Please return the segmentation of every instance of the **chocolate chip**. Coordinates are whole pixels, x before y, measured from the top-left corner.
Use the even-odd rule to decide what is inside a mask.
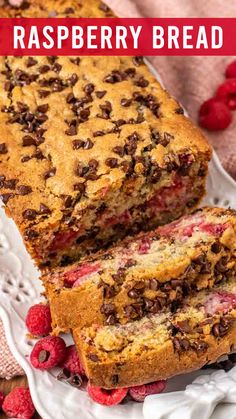
[[[133,299],[138,298],[140,297],[140,293],[139,290],[137,290],[134,288],[132,289],[128,292],[128,296]]]
[[[76,65],[79,65],[81,60],[79,57],[74,58],[69,60]]]
[[[102,131],[100,130],[93,133],[94,138],[95,137],[101,136],[105,135],[105,131]]]
[[[186,318],[185,320],[179,321],[176,323],[175,322],[175,327],[182,332],[186,333],[190,333],[191,332],[191,328],[188,320]]]
[[[130,99],[122,98],[120,104],[121,102],[121,106],[125,107],[129,107],[131,105],[132,101],[132,99]]]
[[[207,168],[205,167],[200,167],[198,171],[198,176],[201,177],[205,177],[207,173]]]
[[[85,184],[81,182],[82,183],[78,183],[74,184],[74,189],[75,191],[79,191],[81,194],[85,192]]]
[[[86,138],[88,139],[84,142],[83,149],[86,150],[91,149],[94,145],[94,144],[90,138]]]
[[[111,168],[115,168],[118,167],[118,159],[114,158],[107,158],[105,162],[106,165]]]
[[[182,107],[179,107],[175,109],[175,113],[178,114],[184,114],[184,111]]]
[[[125,70],[125,72],[129,77],[133,78],[134,77],[136,73],[136,69],[134,68],[129,68]]]
[[[102,91],[97,91],[95,92],[96,96],[100,99],[104,97],[107,92],[106,90]]]
[[[7,204],[10,199],[14,197],[14,194],[10,193],[3,193],[5,194],[0,194],[0,198],[1,198],[4,204]]]
[[[28,135],[25,135],[22,139],[22,145],[25,146],[30,146],[34,145],[34,146],[36,145],[36,141],[35,140],[32,136]]]
[[[216,263],[215,268],[215,272],[220,273],[225,272],[227,268],[226,267],[228,260],[228,258],[226,257],[221,257],[221,259]]]
[[[4,89],[6,92],[10,92],[13,88],[14,86],[12,82],[8,80],[8,82],[7,80],[4,84]]]
[[[208,345],[209,346],[207,342],[199,340],[200,341],[195,341],[191,346],[198,352],[204,352],[208,349]]]
[[[28,59],[26,61],[26,67],[28,68],[33,66],[37,64],[38,62],[37,60],[32,57],[28,57]]]
[[[78,121],[81,123],[86,122],[89,118],[90,113],[90,109],[88,108],[84,108],[86,109],[82,109],[78,112],[77,113],[78,117]]]
[[[103,304],[100,309],[101,313],[107,315],[114,314],[115,310],[115,308],[114,304],[110,303],[106,303],[108,304]]]
[[[56,172],[56,168],[54,168],[56,167],[52,168],[44,173],[44,178],[45,180],[49,178],[54,176]]]
[[[37,108],[37,112],[43,113],[43,114],[47,112],[49,108],[49,105],[47,104],[41,104],[43,105],[39,105]]]
[[[139,87],[143,87],[143,88],[148,86],[149,85],[149,81],[147,80],[142,76],[141,76],[136,80],[134,81],[134,85],[138,86]]]
[[[72,145],[73,143],[73,149],[75,150],[79,150],[77,149],[83,148],[84,144],[84,141],[82,140],[73,140]]]
[[[77,135],[77,126],[75,125],[71,125],[66,131],[65,129],[65,134],[69,136],[72,136]]]
[[[85,84],[84,91],[86,94],[91,94],[94,90],[95,86],[93,85],[95,84],[89,83],[86,85]]]
[[[1,143],[0,146],[0,154],[5,154],[9,151],[8,150],[6,143]]]
[[[72,92],[68,94],[66,98],[66,102],[68,103],[72,103],[76,101],[76,99],[73,93]]]
[[[144,64],[143,57],[141,56],[136,56],[134,57],[133,58],[133,63],[137,66]]]
[[[70,78],[68,78],[67,82],[72,86],[73,86],[77,83],[78,79],[79,79],[77,74],[75,73],[73,73]]]
[[[115,296],[116,294],[116,290],[114,286],[105,284],[104,282],[103,284],[103,294],[104,298],[111,298]]]
[[[42,214],[51,214],[51,210],[44,204],[40,203],[39,213]]]
[[[47,56],[47,58],[48,62],[52,65],[55,63],[58,58],[57,56]]]
[[[156,279],[150,279],[149,282],[149,288],[154,291],[157,291],[159,287],[158,282]]]
[[[24,163],[30,160],[32,158],[29,156],[24,156],[21,158],[21,162]]]
[[[218,241],[214,243],[211,245],[211,251],[216,254],[220,253],[220,252],[222,248],[222,246]]]
[[[63,66],[58,63],[55,63],[52,68],[53,71],[57,73],[59,73],[61,71],[62,67]]]
[[[104,78],[104,82],[108,83],[113,84],[120,82],[121,82],[126,79],[126,74],[121,72],[117,70],[114,70]]]
[[[39,70],[40,74],[44,74],[48,72],[50,69],[51,68],[47,65],[43,65],[39,67]]]
[[[10,189],[14,190],[16,187],[16,185],[18,181],[17,179],[11,179],[9,180],[5,180],[4,185],[4,186],[6,189]]]
[[[23,196],[26,195],[30,194],[32,192],[32,188],[30,186],[26,185],[19,185],[17,188],[17,190],[18,194]]]
[[[95,362],[99,362],[100,361],[99,357],[95,354],[90,354],[86,357],[88,358],[92,361]]]
[[[24,238],[25,236],[25,240],[33,239],[39,237],[39,233],[32,229],[28,229],[25,231]]]
[[[110,114],[112,110],[112,107],[110,102],[108,101],[106,101],[105,104],[99,105],[99,106],[102,111],[102,115],[97,115],[100,117],[101,117],[105,119],[109,119],[110,118]]]
[[[33,209],[26,209],[22,214],[24,219],[30,220],[34,220],[35,219],[37,215],[37,211]]]
[[[74,14],[75,12],[74,8],[70,7],[67,7],[64,12],[64,14]]]
[[[112,383],[114,386],[118,384],[119,380],[119,376],[116,374],[117,375],[113,375],[111,379]]]
[[[38,90],[39,97],[41,98],[45,98],[49,96],[50,95],[50,91],[44,90]]]
[[[111,150],[116,154],[117,154],[121,157],[123,157],[125,153],[124,147],[120,146],[116,146]]]

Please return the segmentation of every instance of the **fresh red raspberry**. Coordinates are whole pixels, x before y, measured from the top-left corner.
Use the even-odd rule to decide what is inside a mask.
[[[218,89],[217,88],[216,96],[219,100],[225,103],[229,108],[229,109],[234,110],[236,109],[236,78],[230,78],[220,85]]]
[[[75,345],[71,345],[66,348],[66,355],[62,364],[61,365],[62,368],[67,370],[72,374],[85,375],[85,372],[78,355]]]
[[[129,388],[129,393],[132,398],[136,401],[141,402],[143,402],[146,396],[160,393],[165,389],[166,385],[166,381],[161,380],[163,381],[159,381],[152,383],[144,385],[137,386]]]
[[[151,241],[148,237],[144,237],[140,242],[139,244],[138,253],[141,254],[147,254],[149,252],[151,245]]]
[[[2,406],[2,408],[7,417],[13,418],[28,419],[32,418],[35,412],[35,409],[31,397],[29,389],[26,387],[16,387],[6,396]]]
[[[128,389],[124,388],[113,389],[111,390],[106,390],[99,387],[88,384],[87,387],[87,391],[92,400],[99,404],[107,406],[111,406],[119,404],[125,397],[127,395]]]
[[[229,293],[221,291],[217,292],[215,292],[211,294],[210,294],[205,303],[205,309],[206,313],[210,315],[214,315],[217,313],[222,313],[226,314],[230,311],[236,308],[236,294]]]
[[[51,331],[52,330],[51,325],[51,315],[49,305],[39,304],[35,304],[37,305],[32,306],[29,310],[26,317],[26,325],[28,330],[32,335],[37,336],[47,336]]]
[[[1,410],[2,406],[5,396],[4,393],[0,391],[0,408]]]
[[[43,370],[47,370],[57,366],[62,363],[66,355],[66,346],[64,341],[62,338],[54,336],[49,336],[39,340],[35,345],[31,353],[30,358],[31,363],[35,368]]]
[[[225,73],[226,78],[236,78],[236,60],[232,61],[227,67]]]
[[[211,98],[203,103],[200,108],[199,113],[199,124],[203,127],[211,131],[223,130],[227,128],[231,122],[232,118],[231,114],[226,104],[215,98]]]

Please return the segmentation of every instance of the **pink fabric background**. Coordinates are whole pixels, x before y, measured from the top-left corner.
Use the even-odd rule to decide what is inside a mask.
[[[166,87],[183,105],[188,111],[192,119],[197,122],[198,109],[201,103],[213,95],[218,85],[224,81],[224,72],[227,64],[232,61],[232,57],[153,57],[150,59],[160,74]],[[135,0],[106,0],[107,4],[115,11],[118,16],[125,17],[207,17],[236,17],[236,1],[214,0]],[[211,143],[217,152],[226,170],[236,179],[236,110],[233,117],[233,122],[227,130],[216,133],[206,133]],[[14,375],[21,374],[22,370],[17,365],[7,347],[1,323],[0,321],[0,377],[4,377],[9,378]],[[12,3],[19,4],[20,0],[11,0]]]

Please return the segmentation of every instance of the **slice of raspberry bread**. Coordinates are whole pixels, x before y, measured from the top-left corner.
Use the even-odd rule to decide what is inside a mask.
[[[175,309],[184,297],[196,289],[203,289],[225,280],[234,274],[236,270],[236,211],[216,208],[205,208],[196,211],[194,214],[186,216],[170,224],[125,240],[118,245],[104,252],[100,252],[85,261],[64,268],[60,268],[48,273],[42,277],[50,304],[54,332],[67,331],[72,328],[89,326],[94,323],[105,324],[125,323],[132,319],[138,319],[147,314],[154,314],[168,306]]]
[[[168,378],[175,375],[195,370],[210,362],[214,362],[219,357],[236,349],[236,282],[234,278],[225,283],[214,287],[210,290],[199,291],[194,297],[188,297],[185,301],[183,307],[174,314],[168,311],[161,314],[149,315],[144,317],[140,320],[131,322],[125,325],[107,326],[95,325],[89,328],[74,330],[74,337],[83,365],[91,383],[97,386],[109,389],[109,388],[133,386]]]
[[[49,266],[64,265],[86,253],[96,250],[128,234],[169,222],[194,209],[204,194],[208,162],[211,156],[211,150],[202,133],[184,115],[179,105],[160,85],[140,57],[18,57],[0,57],[0,124],[2,136],[0,143],[0,192],[8,214],[13,218],[21,232],[28,250],[39,266]],[[113,16],[109,8],[98,0],[59,0],[55,3],[50,0],[28,0],[19,8],[11,8],[7,5],[0,7],[0,17],[109,17]]]

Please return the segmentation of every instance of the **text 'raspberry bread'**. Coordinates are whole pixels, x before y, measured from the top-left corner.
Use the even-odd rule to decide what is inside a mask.
[[[208,162],[211,155],[210,147],[201,133],[184,115],[179,105],[158,83],[140,57],[0,57],[0,124],[2,135],[0,146],[0,192],[8,214],[13,218],[21,232],[28,250],[39,266],[53,266],[66,263],[128,234],[169,222],[194,209],[204,194]],[[0,7],[0,16],[46,17],[51,16],[66,17],[99,17],[112,16],[108,7],[96,0],[66,0],[57,2],[56,12],[53,1],[32,0],[26,3],[27,7],[18,8]]]
[[[66,331],[72,328],[89,326],[94,323],[105,324],[125,323],[132,319],[138,319],[147,314],[156,313],[168,306],[174,309],[182,299],[193,291],[209,287],[232,276],[236,270],[236,211],[216,208],[205,208],[197,210],[194,214],[186,216],[170,224],[125,240],[106,251],[100,252],[85,261],[54,270],[42,277],[50,304],[54,332]]]
[[[236,349],[236,285],[235,278],[223,284],[208,290],[199,291],[194,297],[188,297],[181,308],[174,314],[168,312],[144,317],[140,320],[123,325],[111,326],[99,326],[95,325],[89,328],[74,330],[74,337],[83,365],[91,383],[99,387],[108,388],[123,387],[142,384],[171,377],[175,375],[199,369],[207,363],[216,361],[218,357]]]

